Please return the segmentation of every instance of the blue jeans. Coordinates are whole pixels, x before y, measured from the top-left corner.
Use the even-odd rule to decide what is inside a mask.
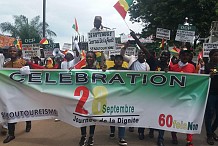
[[[160,130],[159,128],[158,133],[159,131],[158,138],[158,142],[163,142],[164,140],[163,136],[164,138],[164,130]]]
[[[118,137],[121,139],[125,137],[125,127],[118,127]],[[115,126],[110,126],[110,129],[111,133],[115,133]]]
[[[92,125],[88,127],[90,127],[89,135],[90,134],[89,136],[94,136],[95,126],[96,125]],[[81,127],[81,134],[82,136],[86,136],[86,127]]]
[[[212,133],[214,133],[214,130],[215,132],[218,126],[218,95],[213,95],[209,94],[206,108],[205,113],[205,124],[207,135],[207,136],[211,136]],[[213,116],[215,112],[216,116],[216,117],[214,121],[213,120]]]

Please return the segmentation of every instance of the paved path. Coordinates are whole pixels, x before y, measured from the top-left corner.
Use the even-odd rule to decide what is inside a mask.
[[[25,126],[25,122],[21,122],[16,125],[16,139],[7,144],[3,144],[2,141],[4,140],[5,136],[0,135],[0,146],[78,146],[78,143],[80,139],[80,129],[67,124],[60,121],[58,122],[54,122],[54,120],[43,120],[41,121],[33,121],[32,124],[32,130],[28,133],[24,132]],[[96,126],[95,138],[95,142],[94,145],[97,146],[117,146],[118,144],[118,138],[112,139],[109,138],[109,127],[103,126]],[[157,131],[156,133],[155,131],[155,138],[151,139],[146,135],[144,140],[138,140],[137,135],[136,129],[135,132],[131,133],[128,131],[126,131],[126,139],[128,143],[128,146],[156,146]],[[170,132],[166,132],[165,137],[165,145],[168,146],[185,146],[185,134],[178,134],[179,145],[175,145],[171,144],[171,139]],[[207,146],[205,133],[205,129],[203,126],[203,130],[201,135],[195,135],[194,138],[194,142],[195,146]],[[146,129],[145,134],[149,133]],[[218,142],[214,145],[218,146]]]

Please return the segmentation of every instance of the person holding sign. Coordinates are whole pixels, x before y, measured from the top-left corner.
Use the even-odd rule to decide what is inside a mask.
[[[94,27],[90,32],[104,31],[106,31],[102,28],[104,28],[102,24],[102,17],[100,16],[95,16],[94,21]]]
[[[103,26],[102,23],[102,17],[100,16],[95,16],[94,21],[94,27],[90,32],[92,33],[97,32],[106,31]],[[99,61],[97,58],[98,64],[100,61],[99,68],[101,68],[105,67],[105,62],[107,57],[104,53],[104,51],[100,51],[102,52],[95,52],[96,54],[100,54],[101,57]]]
[[[24,59],[20,58],[19,59],[18,49],[14,46],[10,46],[8,49],[8,53],[11,59],[11,60],[7,62],[4,64],[4,68],[21,68],[27,65],[27,63]],[[3,143],[7,143],[14,139],[15,139],[15,134],[14,136],[15,130],[15,124],[17,123],[8,123],[8,134],[7,138],[3,141]],[[26,132],[30,132],[31,128],[31,121],[26,121]]]

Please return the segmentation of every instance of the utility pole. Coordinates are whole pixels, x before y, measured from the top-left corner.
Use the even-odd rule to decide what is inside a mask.
[[[46,0],[43,0],[43,38],[45,38],[45,30],[46,16]]]

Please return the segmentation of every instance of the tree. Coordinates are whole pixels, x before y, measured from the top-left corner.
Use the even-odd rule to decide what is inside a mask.
[[[142,34],[144,37],[152,34],[156,34],[156,28],[163,28],[171,30],[171,39],[174,40],[176,33],[178,25],[179,24],[183,24],[185,20],[185,16],[189,18],[189,23],[190,23],[197,28],[196,34],[201,36],[199,37],[208,37],[209,35],[210,28],[212,20],[213,21],[214,21],[218,20],[218,4],[217,0],[191,0],[193,1],[187,0],[136,0],[130,8],[130,20],[133,22],[139,22],[141,21],[144,25],[144,29],[142,30]]]
[[[39,42],[43,37],[42,34],[43,36],[43,24],[44,23],[40,22],[40,16],[37,16],[35,17],[29,22],[27,17],[26,17],[22,15],[16,16],[17,15],[13,16],[14,20],[14,24],[13,24],[9,22],[4,22],[0,24],[0,29],[4,32],[10,33],[12,37],[19,38],[24,42],[25,39],[34,38]],[[45,27],[46,29],[46,36],[47,38],[52,40],[52,37],[56,36],[56,33],[52,31],[49,29],[49,25],[46,23]]]

